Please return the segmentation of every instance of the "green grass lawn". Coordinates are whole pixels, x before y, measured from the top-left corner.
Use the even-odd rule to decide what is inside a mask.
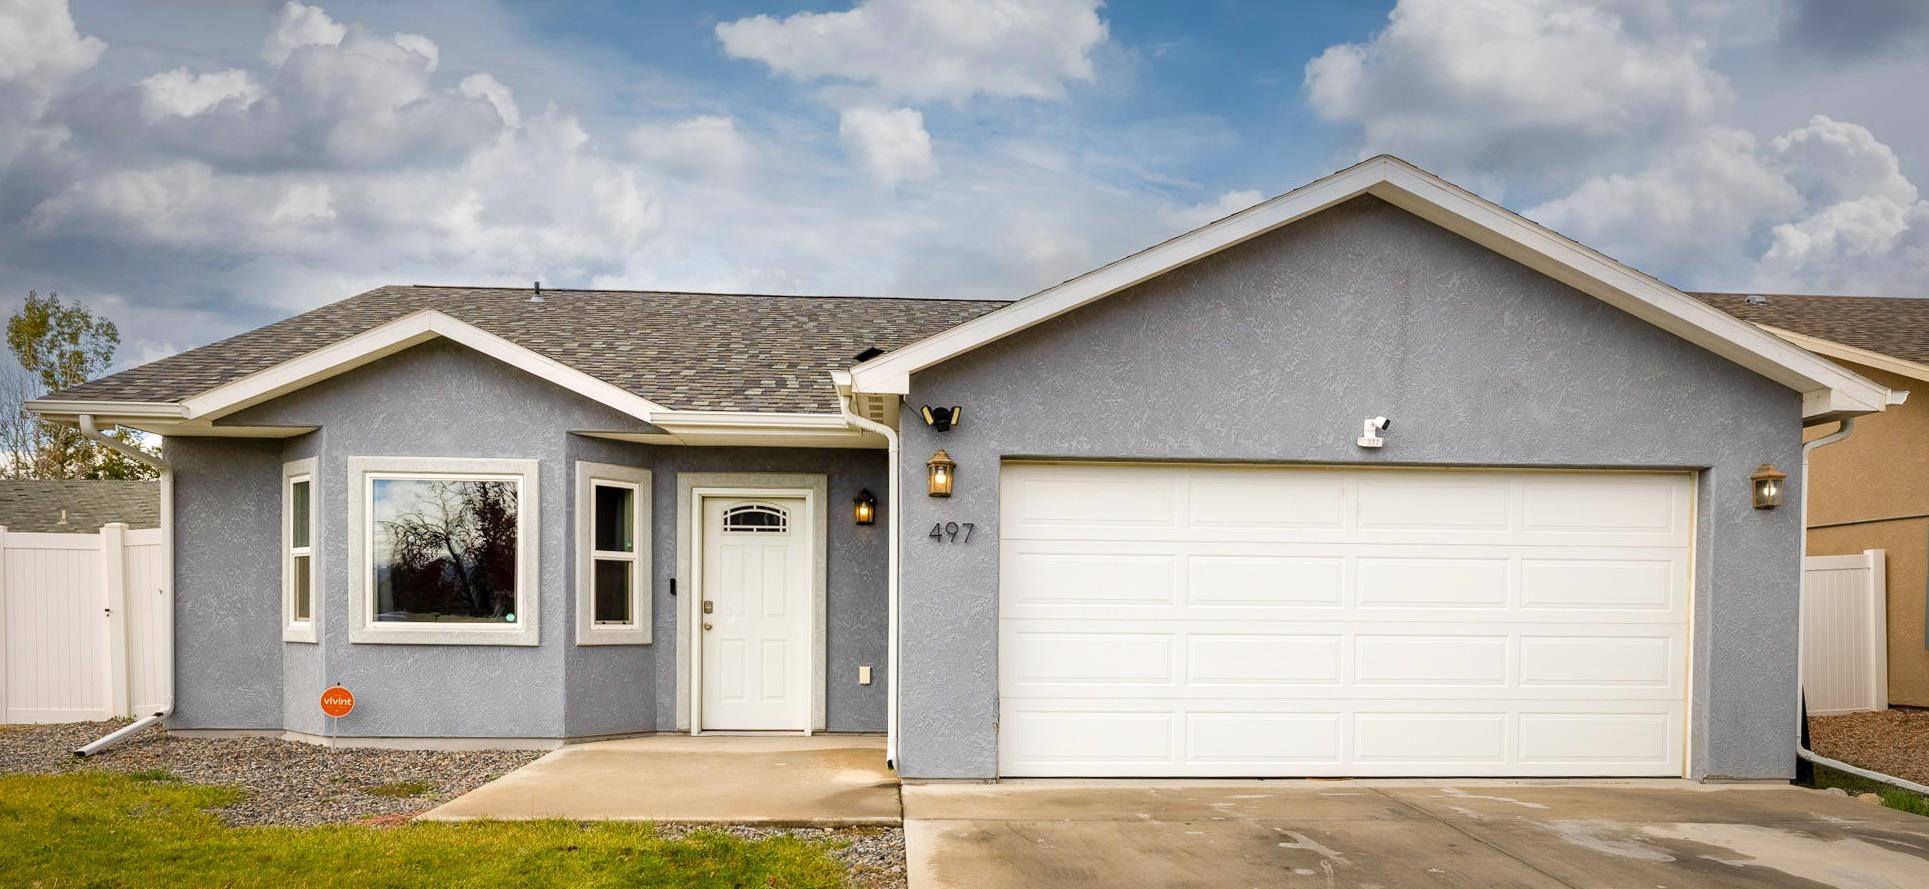
[[[790,837],[748,841],[717,832],[699,832],[678,840],[661,839],[651,825],[548,821],[310,827],[227,827],[208,811],[240,799],[241,789],[178,784],[161,772],[136,776],[105,773],[0,776],[0,886],[71,887],[361,887],[785,887],[836,887],[844,885],[844,869],[819,845]]]

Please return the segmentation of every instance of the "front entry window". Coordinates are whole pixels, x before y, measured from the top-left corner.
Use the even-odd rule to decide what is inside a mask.
[[[376,622],[514,624],[519,615],[519,520],[521,500],[519,479],[443,476],[381,477],[370,478],[371,565]]]

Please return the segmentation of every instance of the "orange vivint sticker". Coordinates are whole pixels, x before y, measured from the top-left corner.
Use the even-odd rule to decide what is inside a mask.
[[[320,706],[323,713],[328,716],[338,718],[348,715],[355,707],[355,699],[352,693],[344,687],[335,686],[325,690],[320,697]]]

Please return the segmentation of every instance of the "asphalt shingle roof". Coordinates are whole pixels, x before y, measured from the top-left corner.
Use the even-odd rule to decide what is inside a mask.
[[[91,533],[110,522],[126,522],[131,529],[159,528],[159,485],[158,481],[120,480],[0,480],[0,525],[14,532],[58,532]],[[64,509],[67,522],[61,524]]]
[[[1763,324],[1907,360],[1929,363],[1929,299],[1878,297],[1720,293],[1696,293],[1691,295],[1748,322]],[[1762,303],[1750,304],[1750,296],[1756,296]]]
[[[420,310],[436,310],[674,410],[829,413],[839,411],[829,372],[856,364],[852,357],[870,346],[891,351],[1005,305],[997,301],[719,294],[642,291],[543,290],[543,302],[531,302],[531,289],[390,285],[239,335],[55,393],[49,399],[175,403]]]

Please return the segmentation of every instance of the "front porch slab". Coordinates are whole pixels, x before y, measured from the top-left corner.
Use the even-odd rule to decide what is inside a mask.
[[[419,817],[436,821],[558,819],[831,826],[899,825],[902,816],[897,777],[884,763],[884,739],[876,736],[708,736],[662,735],[568,745]]]

